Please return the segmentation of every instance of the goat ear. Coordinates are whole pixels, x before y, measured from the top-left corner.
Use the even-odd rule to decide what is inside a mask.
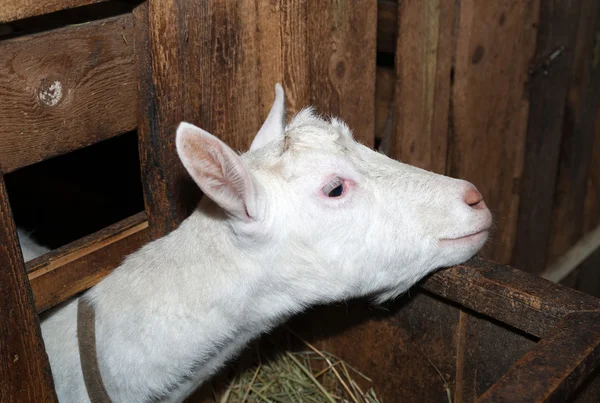
[[[178,154],[183,164],[193,179],[205,194],[220,206],[230,215],[247,221],[256,218],[257,210],[257,189],[252,176],[247,167],[238,154],[215,136],[191,124],[182,122],[177,129],[176,144]]]
[[[271,109],[266,119],[258,133],[256,135],[250,147],[250,151],[260,148],[270,142],[283,137],[284,136],[285,102],[284,92],[282,87],[278,82],[275,87],[275,99]]]

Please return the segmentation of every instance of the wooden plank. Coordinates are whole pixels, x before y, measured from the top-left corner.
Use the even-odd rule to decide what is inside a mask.
[[[78,7],[90,4],[102,2],[107,0],[0,0],[0,23],[10,22],[16,20],[50,13],[65,9]]]
[[[310,74],[309,59],[306,49],[306,45],[308,33],[308,12],[306,0],[281,0],[266,2],[257,2],[257,44],[260,87],[259,91],[260,101],[260,117],[261,122],[265,119],[273,103],[274,91],[274,83],[281,82],[285,90],[287,116],[291,116],[310,104]]]
[[[596,117],[600,109],[600,68],[594,66],[594,48],[598,44],[597,32],[600,32],[600,3],[595,1],[583,1],[580,19],[577,30],[573,65],[566,102],[559,161],[558,175],[553,208],[549,244],[547,250],[549,264],[553,264],[585,234],[584,225],[588,218],[600,216],[600,204],[593,212],[585,210],[586,193],[592,160],[596,130]]]
[[[395,65],[397,74],[395,102],[395,118],[396,136],[392,154],[396,158],[404,162],[439,173],[445,173],[448,141],[448,122],[450,98],[451,71],[455,38],[455,19],[456,7],[454,2],[439,0],[423,2],[400,2],[398,9],[398,33]]]
[[[421,284],[426,290],[477,312],[485,315],[537,337],[542,337],[569,313],[584,311],[600,311],[600,300],[510,267],[479,258],[475,258],[454,268],[437,272]]]
[[[57,402],[47,355],[45,351],[38,318],[35,311],[33,297],[26,274],[15,225],[13,221],[4,180],[0,170],[0,290],[0,317],[2,321],[2,331],[0,331],[0,402]]]
[[[496,382],[529,350],[536,345],[536,340],[500,323],[478,315],[469,314],[465,312],[466,320],[464,347],[464,357],[456,363],[461,366],[462,376],[457,381],[453,403],[473,402]]]
[[[134,111],[137,104],[133,55],[133,19],[131,15],[124,15],[94,22],[0,42],[0,49],[5,61],[0,67],[0,160],[6,172],[107,139],[115,135],[135,129],[137,123]]]
[[[145,213],[139,213],[106,228],[63,247],[52,251],[27,263],[29,278],[35,299],[35,304],[38,312],[42,312],[95,285],[120,264],[125,256],[133,252],[143,245],[148,239],[148,224]]]
[[[509,262],[512,251],[520,189],[518,183],[522,168],[528,108],[525,86],[528,79],[528,64],[534,52],[538,11],[538,1],[521,1],[515,0],[485,1],[468,0],[461,1],[458,28],[454,82],[452,93],[451,142],[447,172],[452,176],[465,179],[475,184],[484,196],[486,203],[494,213],[498,231],[494,236],[494,242],[488,244],[485,250],[486,256],[504,263]]]
[[[378,0],[377,3],[378,10],[377,21],[377,51],[385,53],[395,53],[396,51],[398,9],[398,5],[397,1],[385,0]]]
[[[519,401],[530,402],[557,402],[572,401],[568,398],[572,396],[594,370],[600,367],[600,312],[582,312],[569,315],[546,337],[539,342],[535,347],[526,354],[495,384],[476,401],[481,402],[512,402],[517,396]]]
[[[546,71],[534,68],[534,73],[530,80],[530,106],[523,171],[520,184],[520,199],[517,228],[514,240],[514,250],[511,263],[518,267],[525,267],[533,273],[539,273],[545,269],[551,229],[552,211],[558,166],[566,98],[568,93],[576,42],[577,29],[572,28],[578,26],[582,1],[578,0],[555,2],[541,2],[536,55],[533,60],[536,64],[560,49],[565,50],[552,61]]]
[[[355,139],[370,147],[374,145],[374,128],[376,49],[377,0],[370,0],[357,3],[349,1],[333,1],[323,0],[308,2],[308,52],[310,63],[310,74],[311,102],[322,113],[335,115],[343,119],[353,131]]]

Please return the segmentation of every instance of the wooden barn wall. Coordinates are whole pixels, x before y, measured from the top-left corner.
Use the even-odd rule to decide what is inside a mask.
[[[381,149],[390,156],[426,169],[471,181],[478,186],[495,217],[495,232],[482,253],[487,257],[538,274],[563,254],[585,234],[600,225],[600,132],[599,124],[600,80],[598,69],[600,62],[600,4],[592,0],[550,1],[530,0],[500,0],[492,2],[469,0],[446,1],[436,0],[425,2],[399,1],[379,1],[378,52],[394,55],[394,66],[379,66],[377,71],[376,136],[381,139]]]

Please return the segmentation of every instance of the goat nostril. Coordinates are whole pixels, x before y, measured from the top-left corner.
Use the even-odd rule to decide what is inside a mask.
[[[473,187],[468,189],[464,196],[464,202],[473,208],[477,208],[478,204],[482,202],[483,198],[481,194],[476,188]]]

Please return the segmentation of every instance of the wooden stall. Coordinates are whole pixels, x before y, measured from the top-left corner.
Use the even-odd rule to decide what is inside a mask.
[[[184,119],[207,129],[235,148],[245,151],[269,110],[274,82],[283,82],[290,114],[312,103],[320,112],[343,117],[360,141],[411,164],[476,182],[497,219],[497,234],[484,256],[503,263],[513,263],[519,270],[480,258],[434,275],[383,314],[375,314],[358,301],[343,313],[329,306],[294,320],[294,327],[317,344],[340,355],[373,377],[385,401],[444,401],[449,394],[454,402],[487,401],[594,401],[600,393],[600,302],[594,298],[524,272],[539,274],[600,224],[598,96],[598,34],[600,5],[591,0],[556,2],[506,0],[490,2],[471,1],[272,1],[179,0],[113,1],[90,0],[0,0],[0,23],[11,31],[0,42],[0,401],[56,402],[51,374],[40,333],[38,314],[95,285],[130,253],[149,240],[170,232],[188,215],[200,196],[178,160],[174,146],[175,127]],[[144,210],[24,264],[3,176],[132,131],[136,131]],[[368,357],[353,348],[355,344],[374,353]]]

